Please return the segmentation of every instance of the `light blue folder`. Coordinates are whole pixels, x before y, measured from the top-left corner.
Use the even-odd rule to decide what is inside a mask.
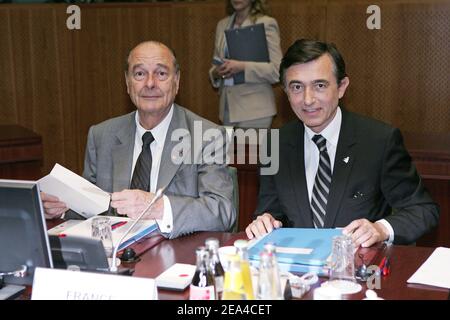
[[[277,251],[276,255],[277,259],[280,264],[290,264],[300,266],[325,266],[332,249],[332,240],[334,236],[342,235],[342,229],[325,229],[303,228],[280,228],[273,231],[260,239],[249,248],[249,260],[259,260],[259,256],[263,249],[265,243],[272,243],[277,247]],[[281,248],[298,248],[311,249],[313,250],[308,254],[277,252]]]

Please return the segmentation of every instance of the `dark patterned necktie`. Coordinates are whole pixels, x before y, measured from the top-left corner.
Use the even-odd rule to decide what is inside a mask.
[[[327,151],[326,144],[326,140],[323,136],[319,135],[315,135],[312,139],[317,146],[319,150],[320,156],[318,168],[316,175],[312,193],[311,206],[313,221],[315,228],[323,228],[326,214],[327,201],[331,184],[331,179],[332,175],[331,170],[331,164],[329,156]]]
[[[142,138],[143,143],[141,152],[136,162],[130,186],[130,189],[139,189],[145,191],[150,191],[150,179],[152,163],[152,157],[150,148],[150,144],[154,141],[154,138],[150,131],[147,131]]]

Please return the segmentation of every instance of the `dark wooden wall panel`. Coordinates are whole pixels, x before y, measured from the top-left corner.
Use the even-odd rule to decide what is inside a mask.
[[[210,67],[213,54],[215,29],[217,22],[223,17],[224,7],[223,2],[219,5],[215,3],[206,4],[200,11],[188,3],[176,7],[173,11],[173,20],[177,22],[172,24],[173,28],[173,34],[177,36],[172,41],[172,45],[178,57],[179,62],[181,66],[181,76],[180,89],[177,101],[180,104],[195,110],[200,114],[209,119],[216,122],[218,121],[218,109],[219,101],[217,91],[213,90],[209,80],[208,71]]]
[[[218,20],[225,16],[223,0],[183,2],[81,5],[81,30],[67,30],[66,25],[66,4],[18,5],[0,5],[0,124],[19,124],[40,134],[43,138],[44,156],[43,174],[48,172],[56,161],[81,174],[87,130],[93,124],[134,109],[126,93],[123,71],[124,58],[130,48],[142,40],[155,39],[170,44],[176,51],[181,67],[181,88],[176,101],[211,120],[217,122],[218,104],[217,92],[210,85],[207,74],[212,56],[215,28]],[[430,1],[386,0],[376,2],[381,7],[382,29],[373,31],[366,29],[366,8],[373,1],[327,0],[314,1],[270,0],[271,13],[280,25],[283,52],[297,38],[319,38],[334,41],[346,57],[351,83],[345,102],[349,109],[381,119],[409,131],[440,133],[450,132],[449,89],[450,60],[448,56],[450,49],[450,2],[436,0]],[[278,127],[295,117],[280,86],[275,88],[278,110],[273,127]]]
[[[0,45],[2,50],[0,50],[0,74],[2,75],[0,83],[0,118],[3,123],[17,123],[17,109],[15,93],[16,91],[14,66],[13,61],[12,38],[4,36],[11,34],[11,15],[9,10],[0,10],[0,34],[1,40]]]
[[[276,18],[280,29],[281,45],[283,54],[294,40],[300,38],[321,39],[325,39],[326,32],[327,14],[326,0],[320,0],[316,1],[270,1],[271,15]],[[280,85],[275,85],[274,88],[277,105],[277,115],[274,120],[273,127],[277,128],[295,117],[284,92]]]
[[[450,94],[449,86],[450,62],[447,55],[450,50],[450,6],[448,1],[384,1],[377,3],[381,10],[381,30],[370,30],[366,28],[366,8],[374,1],[343,1],[329,1],[327,19],[327,39],[334,42],[342,52],[347,63],[350,85],[344,100],[349,109],[383,120],[408,131],[427,132],[449,132],[450,114],[449,110]]]

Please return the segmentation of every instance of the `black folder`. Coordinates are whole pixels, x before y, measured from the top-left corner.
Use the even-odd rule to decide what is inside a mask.
[[[269,54],[264,25],[263,23],[247,26],[242,28],[230,29],[225,30],[225,35],[227,43],[229,58],[232,59],[241,61],[270,62]],[[245,82],[245,76],[243,71],[233,75],[234,84],[241,84]]]

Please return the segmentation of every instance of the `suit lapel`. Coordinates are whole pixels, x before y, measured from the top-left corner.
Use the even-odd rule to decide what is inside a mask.
[[[294,187],[294,193],[299,213],[300,225],[304,225],[306,227],[313,227],[312,217],[310,211],[310,203],[309,203],[307,187],[305,171],[304,152],[304,125],[299,121],[298,124],[293,131],[293,135],[288,138],[289,147],[292,148],[293,156],[285,157],[288,159],[291,183]]]
[[[171,141],[171,136],[172,132],[176,129],[184,129],[189,130],[184,112],[175,104],[174,105],[173,116],[167,132],[163,150],[161,158],[160,167],[158,176],[157,189],[167,186],[173,178],[181,165],[182,164],[176,164],[172,159],[172,150],[181,142],[177,141]],[[188,156],[186,153],[182,156]],[[192,145],[192,138],[191,143]]]
[[[136,130],[135,119],[135,112],[132,112],[124,126],[116,134],[116,144],[112,148],[113,177],[113,192],[120,191],[126,188],[129,188],[132,166],[134,143],[135,145],[135,134]]]
[[[356,156],[354,152],[353,152],[356,141],[353,123],[350,115],[342,109],[342,122],[336,153],[333,172],[331,188],[327,204],[327,211],[325,219],[324,226],[326,228],[334,227],[334,223],[344,195],[353,164]]]

